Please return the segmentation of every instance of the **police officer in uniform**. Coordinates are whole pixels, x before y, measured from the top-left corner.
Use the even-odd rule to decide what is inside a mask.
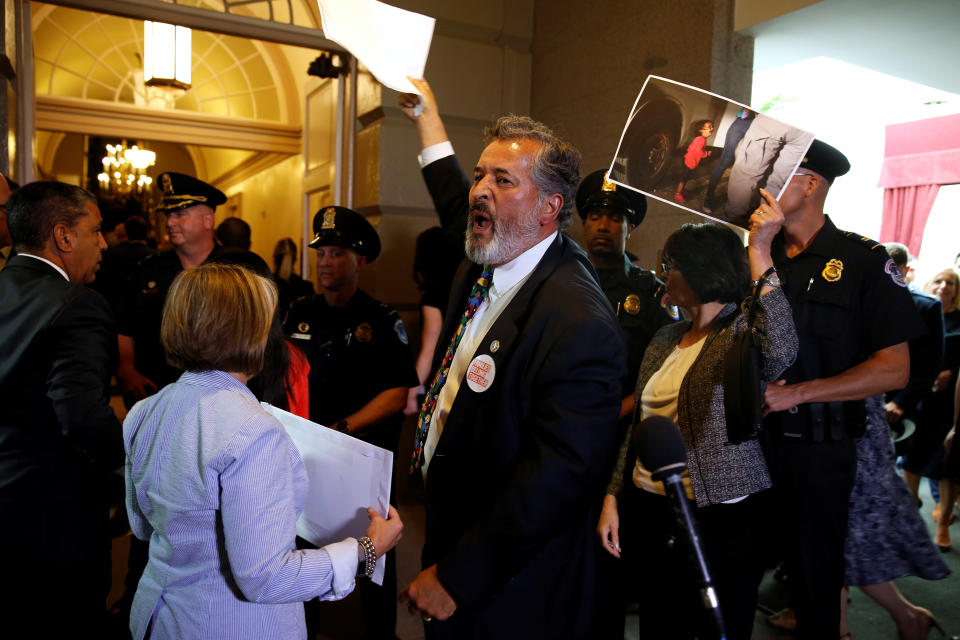
[[[119,342],[120,362],[117,373],[127,407],[179,378],[181,372],[167,364],[159,338],[162,312],[167,293],[174,278],[184,269],[212,260],[216,250],[214,219],[215,208],[227,200],[221,191],[194,177],[174,172],[164,172],[157,177],[156,185],[162,192],[162,200],[156,211],[166,214],[166,226],[173,249],[143,259],[131,276],[119,312]]]
[[[396,452],[408,388],[419,384],[404,325],[394,309],[374,299],[358,288],[361,271],[379,255],[381,247],[376,231],[363,216],[347,208],[332,206],[320,210],[313,219],[314,238],[309,245],[317,250],[317,278],[322,292],[294,301],[288,313],[284,327],[292,342],[302,349],[309,361],[309,403],[311,420]],[[392,550],[387,556],[387,568],[382,588],[372,583],[359,585],[364,612],[365,638],[394,638],[396,617],[396,577],[395,560]],[[307,605],[308,626],[313,626],[312,605]]]
[[[924,331],[905,284],[882,245],[856,234],[838,230],[822,210],[832,180],[848,172],[850,164],[838,150],[816,139],[778,201],[763,189],[760,210],[782,210],[785,220],[781,234],[774,241],[772,252],[777,274],[792,308],[800,342],[797,360],[784,374],[784,379],[768,386],[765,395],[767,415],[761,437],[780,512],[772,520],[778,526],[772,536],[781,546],[789,577],[792,605],[796,613],[798,638],[836,638],[840,621],[839,592],[844,583],[844,544],[848,523],[848,501],[855,480],[856,460],[855,438],[864,433],[866,422],[865,398],[905,386],[909,372],[908,341]]]
[[[585,177],[581,182],[576,195],[577,210],[583,223],[585,249],[598,274],[601,288],[613,307],[625,336],[628,348],[628,373],[623,384],[625,394],[621,411],[621,418],[632,415],[636,377],[646,348],[651,338],[662,325],[679,319],[677,308],[666,304],[663,295],[665,290],[662,282],[651,272],[632,264],[626,254],[626,242],[629,235],[644,219],[647,206],[645,195],[626,188],[619,187],[605,178],[605,170],[598,170]]]
[[[118,317],[118,336],[119,358],[117,377],[127,408],[179,378],[182,372],[168,364],[159,338],[163,306],[169,289],[174,279],[183,269],[214,259],[216,252],[214,233],[214,209],[227,200],[221,191],[194,177],[174,172],[166,172],[159,175],[155,184],[162,194],[157,211],[166,214],[166,226],[173,249],[143,258],[130,276],[119,304]],[[125,596],[114,606],[114,611],[127,615],[147,558],[148,544],[131,536]]]
[[[576,193],[576,207],[583,224],[585,249],[598,274],[600,286],[615,311],[627,345],[627,374],[623,381],[624,397],[621,404],[621,428],[625,429],[632,417],[637,374],[646,348],[652,337],[660,327],[679,318],[676,308],[665,304],[663,283],[651,272],[633,265],[626,254],[626,242],[629,235],[643,220],[647,206],[645,195],[619,186],[606,179],[606,171],[601,169],[584,177]],[[622,562],[606,553],[598,553],[598,626],[594,631],[598,638],[623,638],[626,603],[635,597],[633,567],[624,567]],[[621,526],[629,529],[636,523],[633,512],[623,512]]]

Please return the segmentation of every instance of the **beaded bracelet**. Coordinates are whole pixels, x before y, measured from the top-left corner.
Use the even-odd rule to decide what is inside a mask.
[[[362,572],[358,567],[357,576],[369,578],[373,575],[376,563],[376,549],[371,539],[367,536],[362,536],[357,541],[363,551],[363,559],[364,563]]]

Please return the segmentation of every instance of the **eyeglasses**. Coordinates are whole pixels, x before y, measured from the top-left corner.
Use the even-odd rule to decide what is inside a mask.
[[[662,273],[666,273],[666,272],[676,268],[675,263],[669,258],[664,255],[661,265]]]

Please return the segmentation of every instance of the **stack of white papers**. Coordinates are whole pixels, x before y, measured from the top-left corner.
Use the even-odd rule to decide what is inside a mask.
[[[393,460],[393,453],[262,402],[263,407],[281,422],[301,454],[309,480],[308,500],[297,523],[297,535],[320,547],[350,537],[358,538],[363,536],[369,524],[366,508],[373,507],[384,517],[388,516]],[[382,584],[386,561],[382,555],[377,562],[372,579],[378,585]]]

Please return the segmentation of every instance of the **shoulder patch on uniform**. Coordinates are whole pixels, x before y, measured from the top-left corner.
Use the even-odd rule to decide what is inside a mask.
[[[394,330],[398,338],[404,345],[408,345],[408,336],[403,323],[402,319],[398,318],[394,324]]]
[[[907,287],[907,284],[903,276],[892,258],[889,258],[884,265],[884,270],[890,277],[893,282],[899,286],[903,287]]]
[[[660,300],[660,305],[673,320],[676,321],[680,320],[680,315],[678,307],[668,303],[667,295],[663,295]]]
[[[845,237],[865,246],[870,250],[874,250],[878,248],[882,248],[882,244],[872,239],[853,232],[845,231],[840,231]]]

